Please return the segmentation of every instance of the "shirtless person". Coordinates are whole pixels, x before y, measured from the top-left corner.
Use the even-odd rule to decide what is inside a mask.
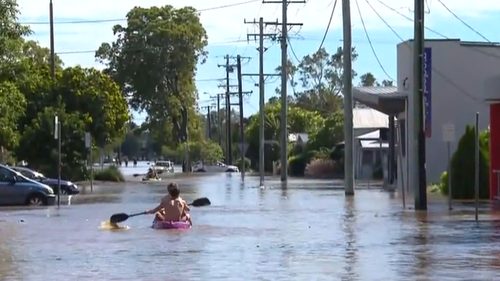
[[[155,214],[155,221],[188,221],[192,226],[192,222],[189,214],[188,213],[190,209],[187,204],[180,196],[180,191],[176,183],[170,183],[167,188],[168,188],[168,194],[162,198],[160,204],[155,208],[146,212],[149,214]]]

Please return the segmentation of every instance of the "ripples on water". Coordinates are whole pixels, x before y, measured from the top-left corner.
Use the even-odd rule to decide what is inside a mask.
[[[191,180],[191,184],[178,180],[182,187],[183,196],[189,201],[202,196],[209,197],[214,206],[192,209],[195,226],[191,231],[156,231],[151,229],[151,216],[134,217],[127,220],[128,231],[102,231],[101,223],[114,213],[139,211],[154,207],[165,188],[161,185],[128,185],[111,194],[92,201],[92,195],[72,198],[72,205],[58,209],[0,211],[0,280],[234,280],[438,280],[500,280],[500,247],[500,222],[491,220],[491,216],[484,211],[481,216],[485,221],[475,224],[472,212],[465,211],[453,216],[439,210],[430,212],[426,215],[402,210],[400,200],[386,193],[375,190],[358,191],[355,198],[345,198],[342,191],[327,190],[325,182],[314,188],[303,182],[285,190],[277,185],[261,190],[253,178],[247,179],[247,185],[241,185],[237,176],[223,175]]]

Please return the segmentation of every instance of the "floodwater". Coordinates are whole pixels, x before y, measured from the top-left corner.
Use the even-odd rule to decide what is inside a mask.
[[[209,197],[213,206],[191,209],[195,227],[186,231],[154,230],[150,228],[151,216],[136,216],[123,223],[130,229],[118,231],[102,230],[98,227],[114,213],[124,212],[129,213],[140,212],[153,207],[165,192],[165,183],[128,183],[123,185],[97,186],[93,192],[64,199],[65,206],[36,209],[0,209],[0,280],[218,280],[433,280],[500,280],[500,221],[495,221],[496,213],[488,208],[481,210],[479,223],[475,224],[473,209],[469,206],[461,206],[449,213],[444,203],[432,203],[427,214],[402,209],[401,198],[378,189],[359,190],[354,198],[346,198],[342,190],[330,188],[341,186],[341,182],[291,180],[285,190],[277,180],[270,180],[266,189],[258,188],[258,178],[248,177],[242,185],[238,174],[201,175],[176,181],[181,185],[184,198],[189,201],[199,197]]]

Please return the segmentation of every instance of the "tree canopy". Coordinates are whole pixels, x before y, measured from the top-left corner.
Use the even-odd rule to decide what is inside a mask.
[[[26,160],[32,168],[39,169],[49,174],[55,174],[58,166],[56,157],[57,143],[54,137],[54,121],[56,114],[61,122],[62,164],[68,178],[77,178],[83,175],[88,152],[84,144],[84,134],[88,131],[98,146],[105,146],[126,133],[125,125],[130,119],[127,102],[124,98],[118,85],[105,73],[93,68],[73,67],[65,67],[60,57],[55,57],[55,76],[53,80],[50,74],[50,50],[42,47],[36,42],[22,38],[32,33],[29,28],[20,24],[16,19],[19,13],[16,1],[11,0],[0,3],[0,22],[3,27],[0,31],[0,109],[0,121],[3,125],[0,129],[0,146],[13,151],[17,159]]]
[[[158,134],[153,136],[160,144],[176,144],[188,140],[188,135],[197,130],[197,121],[195,109],[197,98],[197,93],[194,79],[197,63],[203,63],[206,57],[207,35],[203,26],[200,21],[199,14],[193,7],[186,7],[177,9],[170,5],[165,6],[147,8],[135,7],[127,15],[127,26],[115,25],[112,30],[116,38],[112,43],[103,43],[96,53],[96,58],[106,66],[105,72],[113,77],[114,81],[120,86],[123,95],[129,99],[129,103],[132,109],[147,112],[149,125]]]

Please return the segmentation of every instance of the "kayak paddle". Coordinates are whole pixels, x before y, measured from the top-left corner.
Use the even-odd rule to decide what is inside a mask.
[[[133,217],[147,214],[147,212],[142,212],[140,213],[131,214],[121,213],[115,214],[110,217],[109,222],[113,224],[119,223],[125,221],[130,218]],[[212,204],[211,203],[209,199],[205,197],[195,199],[192,203],[188,204],[189,206],[198,207],[208,206]]]

